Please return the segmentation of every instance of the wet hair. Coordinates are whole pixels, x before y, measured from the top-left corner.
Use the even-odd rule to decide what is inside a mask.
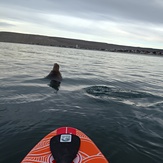
[[[54,64],[53,69],[56,68],[59,70],[59,64],[55,63]]]

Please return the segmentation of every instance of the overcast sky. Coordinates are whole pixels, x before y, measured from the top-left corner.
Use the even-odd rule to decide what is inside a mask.
[[[158,48],[163,49],[163,0],[0,0],[0,31],[6,31],[26,33],[71,38],[94,41],[110,43],[114,44],[136,46],[143,47]]]

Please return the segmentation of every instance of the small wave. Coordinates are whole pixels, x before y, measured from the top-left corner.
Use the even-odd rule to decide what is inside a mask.
[[[41,52],[32,51],[28,50],[22,50],[18,51],[22,53],[22,52],[26,53],[35,54],[41,54]]]
[[[39,112],[57,112],[61,109],[45,109],[41,111]]]

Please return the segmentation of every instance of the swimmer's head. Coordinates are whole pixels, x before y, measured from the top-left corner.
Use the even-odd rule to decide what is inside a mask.
[[[59,66],[56,62],[53,67],[54,72],[55,71],[59,71]]]

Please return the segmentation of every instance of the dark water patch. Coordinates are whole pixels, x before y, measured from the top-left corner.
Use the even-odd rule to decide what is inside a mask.
[[[157,98],[161,98],[160,96],[156,96],[149,93],[137,91],[122,89],[113,87],[103,86],[90,86],[92,87],[85,88],[86,92],[91,95],[99,97],[110,97],[123,98],[128,99],[132,98],[130,99],[137,98],[150,98],[148,97]]]
[[[119,102],[122,104],[126,104],[131,107],[132,106],[134,106],[146,108],[151,104],[157,103],[163,100],[163,97],[161,96],[156,95],[146,92],[141,91],[137,91],[130,89],[121,88],[113,86],[107,87],[109,86],[90,86],[92,87],[88,87],[84,88],[84,89],[87,94],[87,95],[92,96],[92,97],[103,101],[112,102]]]

